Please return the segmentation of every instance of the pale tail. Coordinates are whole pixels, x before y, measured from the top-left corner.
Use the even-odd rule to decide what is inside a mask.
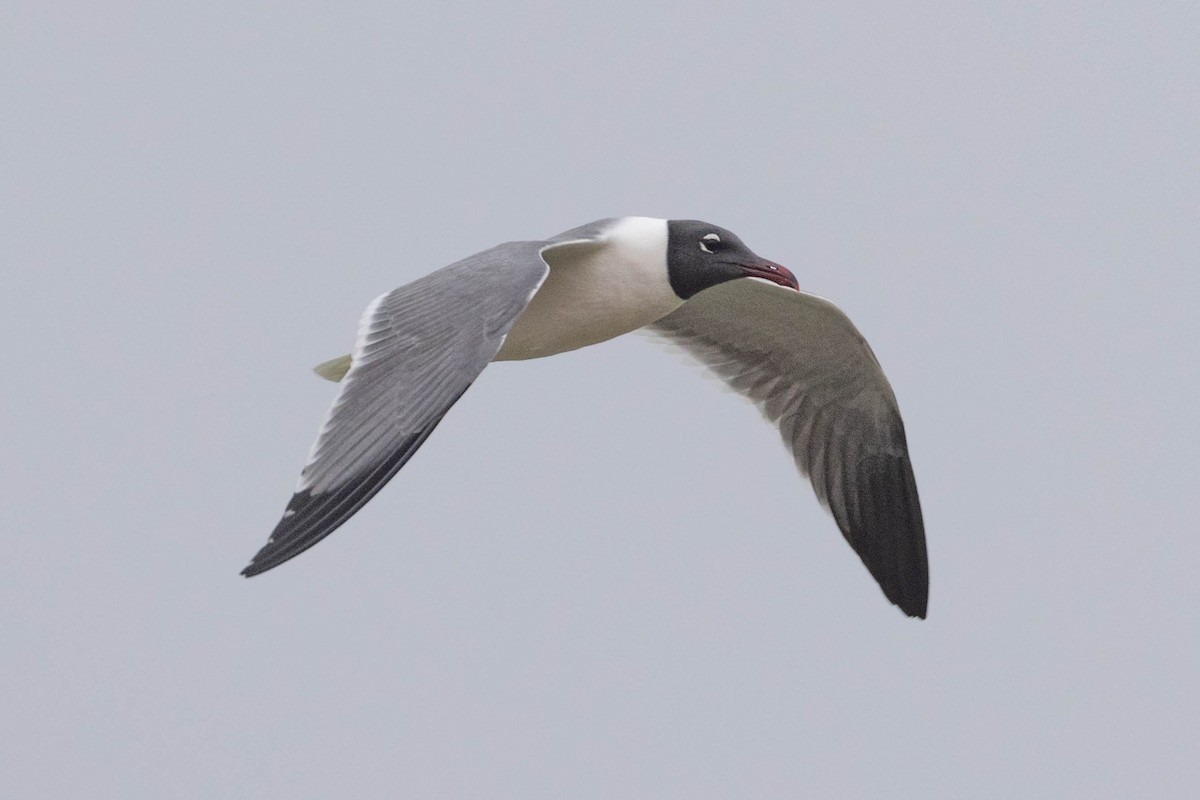
[[[340,382],[352,366],[352,356],[348,354],[319,364],[313,368],[314,372],[319,376],[327,380],[334,382]]]

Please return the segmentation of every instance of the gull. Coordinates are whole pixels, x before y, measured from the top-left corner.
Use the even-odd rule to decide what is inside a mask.
[[[766,419],[777,427],[798,468],[886,596],[908,616],[926,617],[928,570],[923,521],[904,428],[894,393],[870,347],[845,314],[828,300],[800,289],[792,272],[755,254],[732,232],[707,222],[630,216],[600,220],[543,240],[507,242],[466,258],[374,299],[361,316],[353,353],[318,365],[316,373],[341,385],[279,523],[242,574],[249,577],[267,571],[307,550],[347,521],[405,465],[489,362],[549,357],[645,328],[680,348],[758,407]]]

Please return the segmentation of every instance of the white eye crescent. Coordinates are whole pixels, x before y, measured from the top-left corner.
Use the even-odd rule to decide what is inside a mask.
[[[701,241],[699,243],[700,249],[705,252],[711,254],[713,251],[707,246],[706,242],[711,242],[720,243],[721,240],[718,234],[714,233],[709,233],[702,237]]]

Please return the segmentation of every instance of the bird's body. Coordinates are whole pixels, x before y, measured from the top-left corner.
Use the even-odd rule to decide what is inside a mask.
[[[891,388],[861,335],[833,303],[802,291],[789,271],[752,253],[732,232],[702,222],[625,217],[594,222],[547,240],[510,242],[464,259],[374,300],[363,314],[354,353],[318,366],[319,375],[343,382],[286,510],[271,537],[243,574],[255,575],[296,556],[344,523],[406,463],[483,368],[492,361],[535,359],[572,350],[646,328],[679,345],[758,407],[779,428],[797,464],[890,600],[911,616],[925,616],[928,582],[923,524],[902,423]]]
[[[514,324],[494,360],[501,361],[544,357],[605,341],[649,325],[674,310],[683,302],[673,291],[667,279],[666,258],[667,228],[666,220],[630,216],[614,224],[609,234],[609,246],[596,246],[590,243],[553,249],[544,256],[550,268],[546,279]]]

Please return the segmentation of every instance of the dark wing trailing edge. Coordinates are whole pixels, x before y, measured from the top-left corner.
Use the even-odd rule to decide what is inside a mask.
[[[241,574],[251,577],[289,560],[330,534],[374,496],[407,462],[498,351],[509,330],[545,278],[549,268],[540,254],[548,248],[586,238],[562,236],[549,241],[508,243],[470,257],[380,297],[371,303],[362,316],[352,362],[309,456],[295,492],[272,535]]]
[[[651,327],[658,333],[677,343],[739,393],[756,403],[768,420],[777,425],[801,473],[809,477],[820,502],[830,510],[845,537],[890,600],[910,616],[926,617],[928,591],[928,566],[923,521],[903,425],[893,392],[867,343],[844,314],[824,298],[753,280],[734,280],[705,290]]]

